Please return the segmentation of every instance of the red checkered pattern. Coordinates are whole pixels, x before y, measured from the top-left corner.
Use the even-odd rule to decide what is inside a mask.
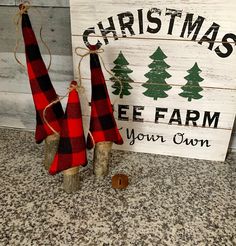
[[[109,96],[105,82],[104,76],[101,67],[98,55],[96,54],[90,54],[91,81],[92,85],[91,113],[90,126],[90,131],[94,140],[92,140],[90,135],[88,135],[87,142],[87,148],[89,149],[93,148],[93,143],[103,142],[105,141],[109,141],[113,142],[117,144],[123,144],[123,140],[121,136],[117,127],[116,122],[113,115],[113,111]],[[97,48],[92,45],[91,50],[95,50]]]
[[[83,128],[82,121],[82,117],[79,96],[77,91],[74,89],[70,92],[64,118],[63,119],[58,150],[53,162],[50,168],[49,173],[53,175],[61,171],[74,167],[87,164],[86,150],[86,146]],[[72,81],[70,84],[76,86],[78,82]]]
[[[25,49],[27,65],[29,79],[34,102],[36,111],[36,127],[35,138],[37,143],[41,143],[47,136],[53,134],[52,130],[48,126],[43,119],[43,111],[48,104],[57,99],[57,95],[53,87],[46,67],[41,56],[38,44],[33,30],[31,24],[29,17],[27,13],[22,15],[22,31],[25,45]],[[60,101],[47,109],[46,114],[46,118],[48,122],[53,129],[58,132],[60,131],[62,118],[64,114]]]

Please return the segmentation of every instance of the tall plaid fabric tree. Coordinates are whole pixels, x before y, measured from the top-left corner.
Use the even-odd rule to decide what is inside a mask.
[[[41,56],[39,47],[33,30],[31,24],[29,17],[27,13],[22,13],[22,32],[25,45],[26,60],[29,79],[34,102],[36,111],[36,127],[35,138],[37,143],[42,142],[45,138],[54,133],[48,126],[45,122],[43,118],[43,111],[48,104],[57,99],[57,95],[54,89],[49,76],[48,71]],[[59,132],[61,128],[61,124],[64,113],[60,101],[49,108],[46,113],[46,118],[51,127],[56,131]],[[22,7],[22,5],[19,6]]]
[[[91,113],[90,126],[90,131],[92,135],[93,139],[88,134],[87,142],[87,146],[90,150],[92,148],[94,143],[102,142],[107,141],[113,142],[117,144],[123,144],[123,141],[118,129],[113,115],[113,111],[109,96],[105,82],[105,79],[101,67],[98,55],[96,54],[90,54],[91,81],[92,85]],[[91,46],[90,49],[92,50],[96,50],[96,46]]]
[[[68,101],[65,113],[62,124],[60,135],[60,139],[57,153],[52,164],[50,168],[49,173],[53,175],[61,171],[63,171],[76,166],[84,165],[87,163],[86,152],[86,147],[84,134],[82,122],[82,116],[79,97],[78,93],[75,88],[69,93]],[[77,82],[72,81],[70,86],[77,86]]]

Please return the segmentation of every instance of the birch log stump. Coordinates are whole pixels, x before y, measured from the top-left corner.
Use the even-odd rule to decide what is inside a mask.
[[[94,153],[93,168],[94,173],[96,177],[101,178],[107,175],[109,170],[110,154],[112,146],[112,142],[111,142],[105,141],[107,142],[100,142],[95,145]]]
[[[44,165],[45,169],[48,171],[54,159],[55,155],[57,151],[60,138],[61,137],[57,134],[51,134],[53,135],[49,135],[45,140],[45,148]]]
[[[72,193],[76,192],[79,188],[80,184],[79,183],[79,167],[74,167],[67,170],[63,171],[63,185],[64,191],[68,193]]]

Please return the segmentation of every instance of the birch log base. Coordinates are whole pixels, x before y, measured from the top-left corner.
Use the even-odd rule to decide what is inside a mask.
[[[80,187],[79,180],[79,167],[75,167],[68,169],[64,171],[63,172],[63,188],[66,193],[73,193],[79,190],[79,185]]]
[[[49,135],[45,140],[45,148],[44,165],[45,169],[48,171],[54,159],[55,155],[57,151],[60,138],[61,137],[57,134],[51,134],[53,135]]]
[[[94,154],[93,167],[93,171],[96,177],[100,178],[105,176],[108,174],[109,168],[110,154],[112,146],[112,142],[105,141],[107,142],[100,142],[95,145]]]

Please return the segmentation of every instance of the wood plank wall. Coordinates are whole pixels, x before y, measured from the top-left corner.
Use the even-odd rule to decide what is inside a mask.
[[[29,130],[33,130],[35,126],[35,119],[31,93],[27,74],[25,70],[15,61],[13,51],[15,46],[16,34],[16,28],[13,22],[13,16],[17,13],[18,9],[19,0],[4,0],[0,5],[0,31],[1,31],[0,46],[0,127],[10,127],[23,128]],[[40,5],[40,7],[34,7],[28,12],[31,18],[32,24],[38,38],[39,39],[38,35],[41,24],[43,21],[43,35],[44,39],[50,48],[52,55],[52,65],[50,71],[50,76],[58,94],[64,94],[69,83],[73,78],[73,74],[70,19],[69,0],[54,0],[52,1],[39,0],[31,2],[33,6]],[[25,59],[23,43],[21,41],[17,56],[22,63],[25,63]],[[48,65],[49,56],[44,46],[39,42],[40,48],[44,59]],[[40,10],[40,14],[35,9]]]
[[[34,109],[27,75],[25,70],[15,61],[13,51],[15,44],[16,34],[15,27],[13,23],[13,18],[17,11],[20,0],[2,0],[0,3],[0,30],[1,34],[0,43],[0,127],[7,127],[20,128],[28,130],[33,130],[35,125]],[[50,75],[58,94],[62,96],[65,92],[69,82],[73,79],[72,48],[71,47],[71,32],[70,19],[69,0],[32,0],[31,3],[39,10],[41,14],[39,14],[32,8],[30,15],[35,32],[38,34],[42,19],[43,21],[43,37],[51,49],[52,57],[52,66],[50,71]],[[230,147],[232,150],[236,151],[236,125],[235,125]],[[25,60],[22,42],[18,53],[18,57],[24,64]],[[40,44],[41,51],[47,64],[49,58],[46,49]]]

